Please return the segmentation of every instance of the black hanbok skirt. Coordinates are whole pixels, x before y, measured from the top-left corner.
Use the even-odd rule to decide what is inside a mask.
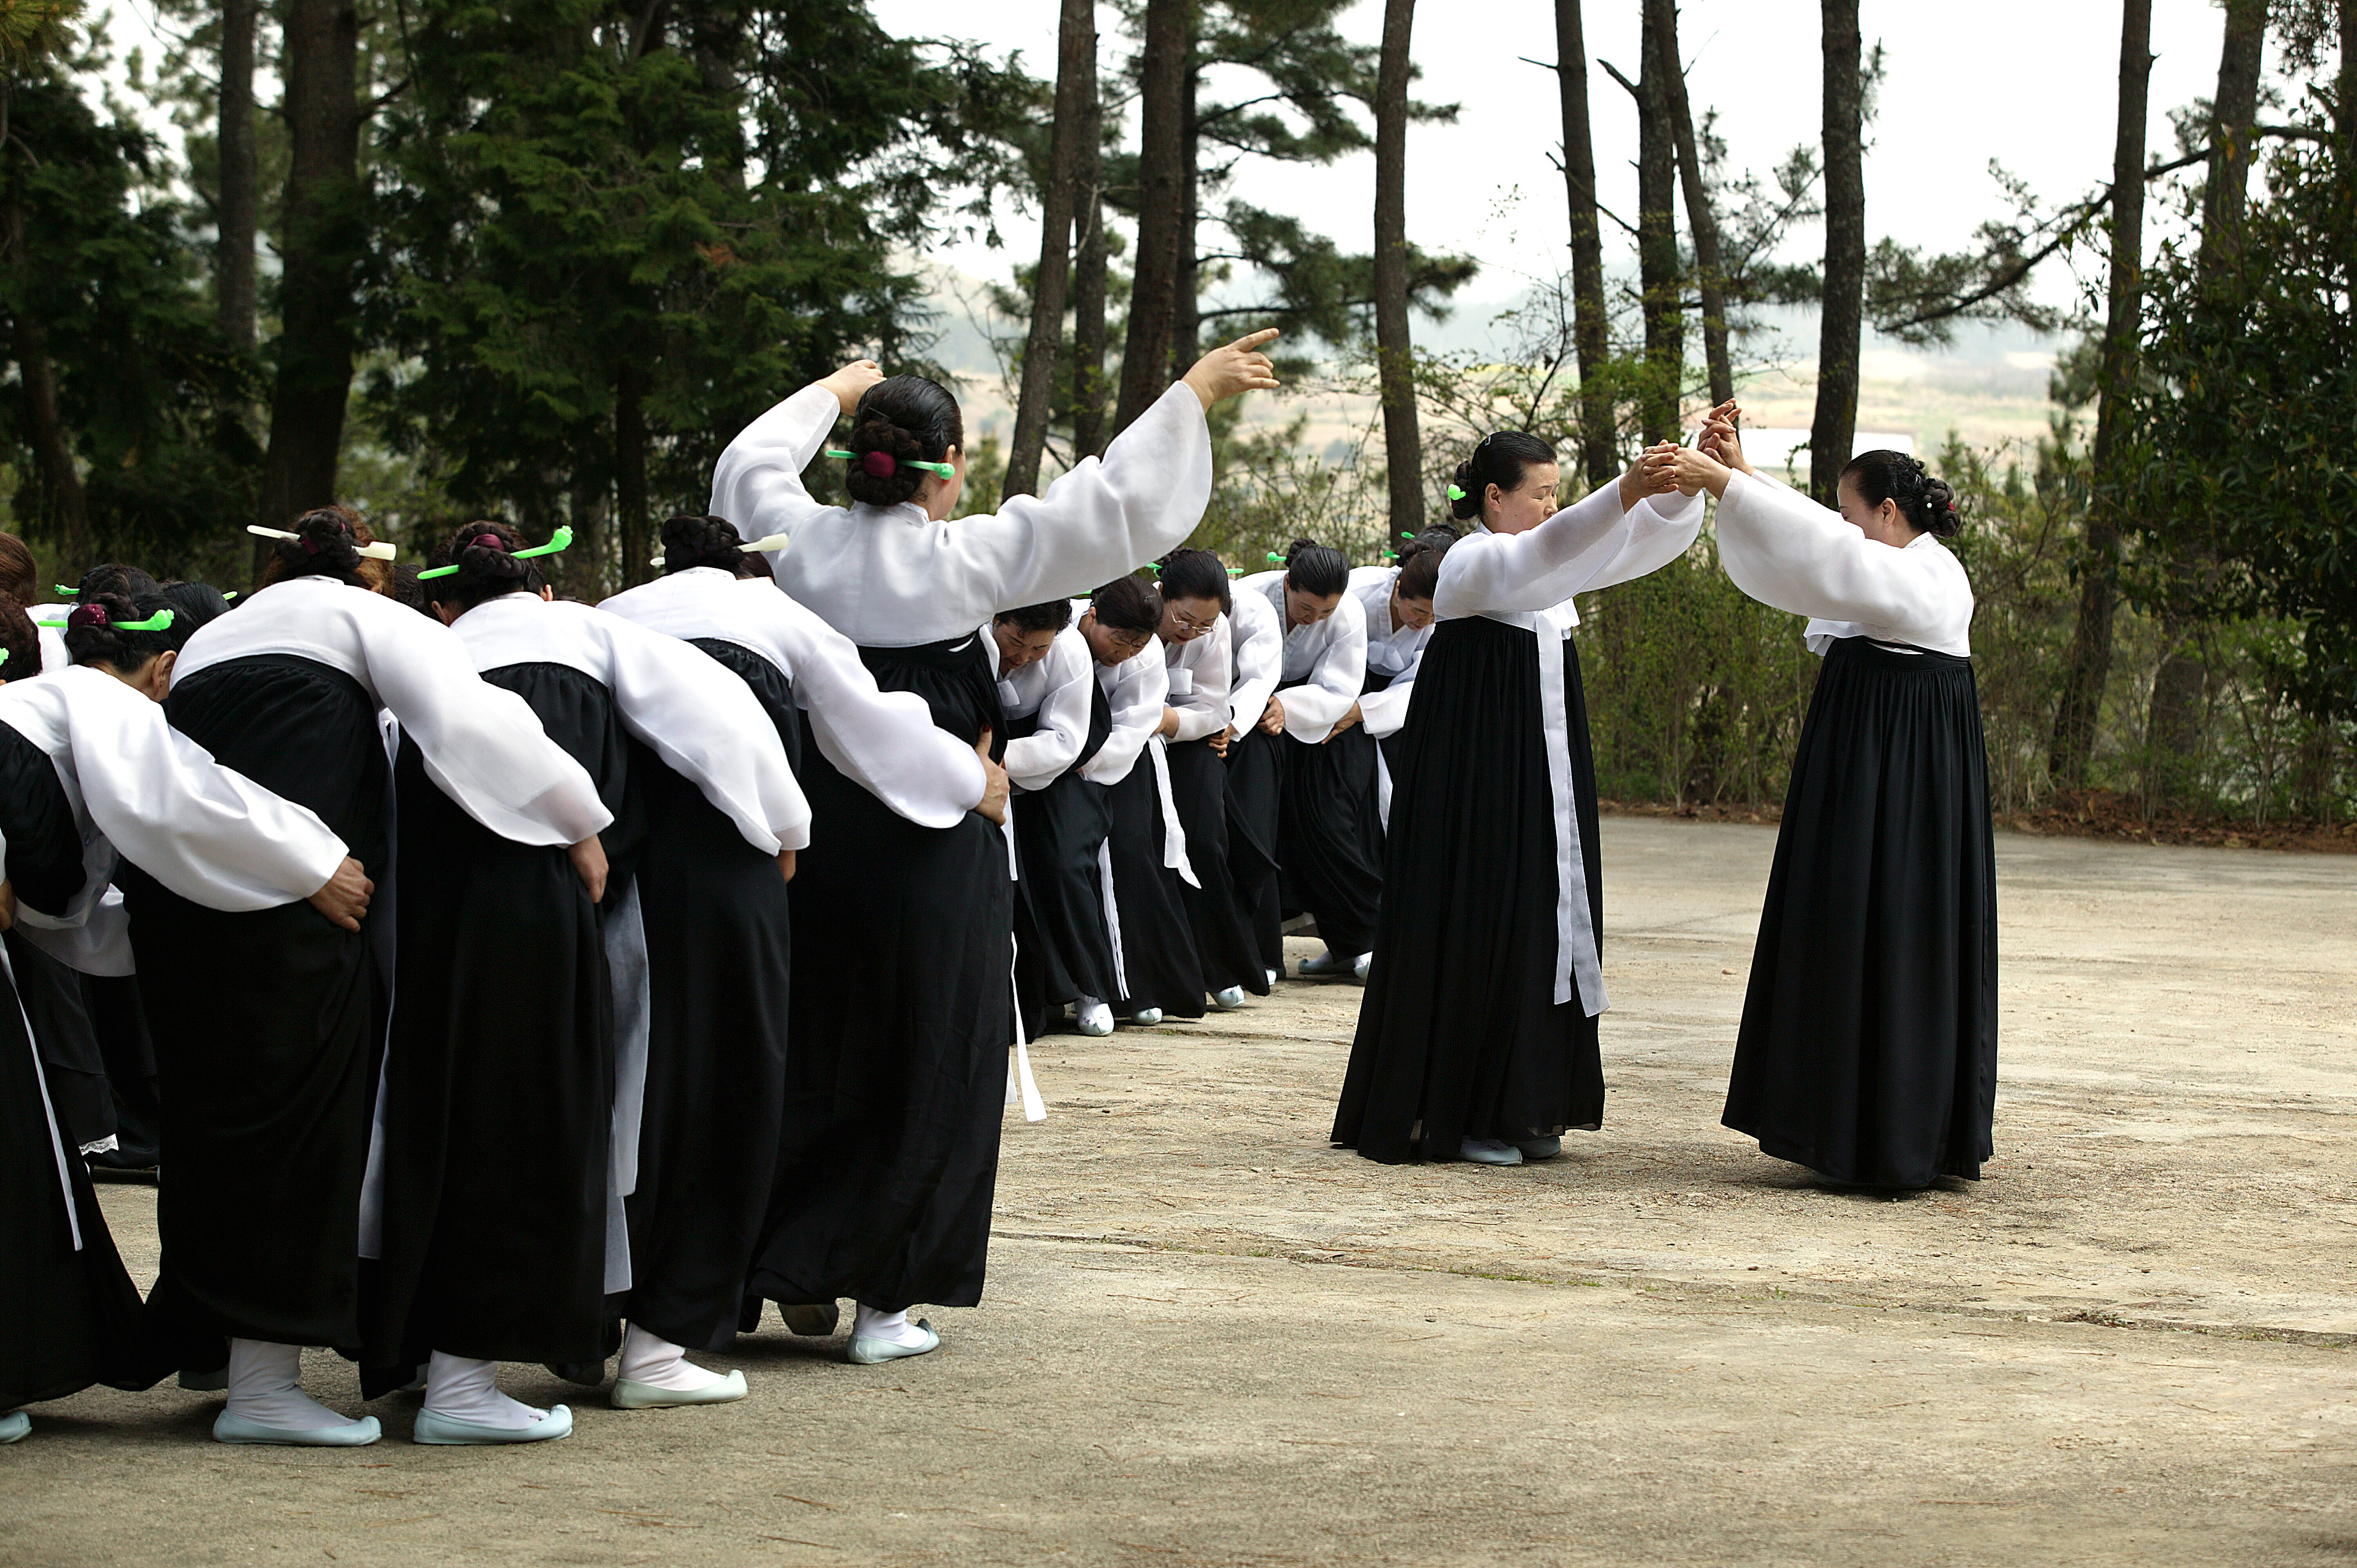
[[[888,1313],[916,1304],[975,1305],[984,1287],[1008,1060],[1016,1024],[1011,980],[1013,880],[1004,831],[975,812],[939,831],[903,820],[813,750],[802,779],[814,816],[813,844],[799,857],[797,901],[818,915],[794,923],[792,964],[804,982],[793,991],[784,1118],[768,1217],[749,1284],[750,1293],[786,1304],[851,1298]],[[881,690],[914,692],[927,698],[937,725],[967,744],[1003,727],[989,650],[979,634],[946,643],[860,650]]]
[[[152,1300],[178,1331],[302,1345],[358,1344],[358,1219],[383,1013],[369,931],[346,932],[303,900],[247,913],[216,911],[183,898],[126,864],[117,877],[129,904],[141,995],[156,1052],[164,1140],[173,1162],[157,1197],[162,1269]],[[300,656],[269,654],[210,666],[177,684],[166,705],[168,719],[226,766],[318,814],[377,880],[385,876],[390,769],[372,698],[353,677]]]
[[[1265,975],[1284,971],[1283,925],[1284,916],[1277,843],[1282,808],[1283,771],[1280,739],[1260,731],[1255,725],[1238,735],[1227,754],[1225,784],[1230,877],[1237,907]]]
[[[1166,753],[1173,798],[1200,887],[1180,882],[1178,892],[1189,920],[1204,989],[1214,993],[1238,985],[1256,995],[1267,995],[1269,987],[1260,949],[1242,905],[1230,865],[1228,769],[1208,736],[1193,740],[1168,742]]]
[[[1286,913],[1310,913],[1329,950],[1347,961],[1372,950],[1383,889],[1374,740],[1361,723],[1320,743],[1308,744],[1286,733],[1276,737],[1283,766],[1277,857],[1282,864],[1282,901]]]
[[[150,1357],[143,1330],[141,1300],[120,1259],[82,1164],[71,1144],[54,1141],[42,1074],[12,985],[0,977],[0,1413],[27,1402],[61,1398],[97,1383],[129,1390],[149,1387],[169,1369]],[[77,1221],[82,1247],[73,1246]],[[66,1208],[69,1187],[75,1209]]]
[[[1723,1122],[1759,1140],[1763,1152],[1844,1183],[1919,1188],[1943,1175],[1975,1179],[1991,1153],[1997,1043],[1997,933],[1993,841],[1983,726],[1970,660],[1932,652],[1898,652],[1854,637],[1839,640],[1826,656],[1797,748],[1751,970]]]
[[[69,1149],[78,1150],[116,1133],[114,1110],[99,1039],[91,1018],[86,977],[12,929],[4,937],[16,991],[41,1056],[50,1104]],[[70,800],[48,756],[13,726],[0,723],[0,833],[5,833],[8,877],[20,904],[39,914],[62,917],[85,881],[82,842]]]
[[[1117,942],[1114,1011],[1123,1016],[1158,1007],[1167,1017],[1200,1018],[1207,1010],[1203,976],[1183,895],[1184,884],[1178,871],[1165,865],[1165,822],[1150,739],[1121,782],[1103,788],[1109,819],[1107,858],[1112,874],[1112,897],[1108,922]]]
[[[1534,631],[1481,617],[1443,621],[1426,648],[1409,715],[1399,735],[1409,765],[1394,783],[1394,818],[1415,825],[1387,839],[1384,891],[1371,972],[1331,1137],[1383,1164],[1422,1157],[1454,1160],[1464,1138],[1527,1141],[1600,1125],[1605,1095],[1596,1022],[1579,1001],[1554,1003],[1558,949],[1556,832]],[[1593,764],[1576,644],[1562,640],[1572,785],[1590,910],[1599,942],[1603,929]]]
[[[607,1353],[605,1294],[614,1064],[612,1004],[599,918],[565,847],[517,843],[479,824],[428,778],[415,744],[404,741],[395,769],[399,834],[395,1001],[382,1082],[382,1239],[377,1260],[364,1265],[363,1395],[372,1398],[407,1382],[432,1350],[479,1359],[569,1363],[601,1360]],[[592,775],[609,810],[621,810],[629,756],[609,691],[571,666],[532,662],[487,671],[484,678],[523,697],[550,736]]]
[[[1021,871],[1016,898],[1017,986],[1028,1038],[1045,1031],[1049,1010],[1085,996],[1109,1001],[1114,997],[1112,950],[1103,913],[1101,854],[1110,826],[1105,792],[1081,778],[1078,770],[1095,756],[1110,734],[1110,712],[1101,686],[1092,681],[1091,724],[1083,746],[1074,763],[1044,789],[1015,796],[1013,820]],[[1011,740],[1037,732],[1037,714],[1005,722]]]

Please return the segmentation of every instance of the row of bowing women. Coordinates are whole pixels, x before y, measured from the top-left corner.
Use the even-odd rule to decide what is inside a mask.
[[[666,522],[658,578],[593,607],[553,599],[524,539],[498,522],[461,527],[414,575],[340,507],[298,519],[247,599],[95,567],[64,606],[0,605],[0,668],[42,671],[0,688],[0,803],[14,1004],[1,1005],[0,1112],[0,1440],[29,1429],[20,1407],[98,1383],[223,1390],[221,1441],[350,1446],[381,1434],[304,1392],[300,1348],[331,1346],[358,1364],[363,1399],[422,1388],[417,1441],[487,1444],[565,1436],[573,1416],[500,1391],[502,1360],[599,1386],[622,1408],[726,1402],[747,1388],[689,1359],[758,1326],[770,1303],[797,1334],[834,1334],[847,1297],[854,1362],[925,1354],[941,1340],[909,1308],[980,1301],[1004,1109],[1042,1114],[1024,1047],[1066,1009],[1083,1035],[1243,1004],[1282,973],[1286,918],[1309,913],[1329,950],[1298,972],[1368,982],[1333,1139],[1375,1160],[1542,1157],[1601,1116],[1598,838],[1570,599],[1661,566],[1691,546],[1711,489],[1728,572],[1832,650],[1802,746],[1738,1048],[1727,1122],[1834,1179],[1921,1185],[1986,1157],[1994,1070],[1994,920],[1962,571],[1933,539],[1946,492],[1902,460],[1844,479],[1845,522],[1748,469],[1726,408],[1695,447],[1650,450],[1621,481],[1558,511],[1552,449],[1512,432],[1485,439],[1450,487],[1457,516],[1367,568],[1308,540],[1241,581],[1186,539],[1211,493],[1210,407],[1275,381],[1258,334],[1211,353],[1111,445],[1035,497],[957,521],[965,433],[949,392],[861,360],[786,399],[738,435],[716,466],[709,513]],[[160,1270],[144,1302],[119,1261],[78,1155],[159,1168]],[[801,477],[821,456],[842,462],[848,508],[816,501]]]

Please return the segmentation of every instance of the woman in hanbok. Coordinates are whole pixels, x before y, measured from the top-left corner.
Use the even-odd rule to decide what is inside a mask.
[[[1404,750],[1398,735],[1407,717],[1415,676],[1436,619],[1432,602],[1442,558],[1459,535],[1455,529],[1440,525],[1407,540],[1391,565],[1352,569],[1350,593],[1358,599],[1369,628],[1366,674],[1360,697],[1338,722],[1331,745],[1357,724],[1374,743],[1375,812],[1365,825],[1372,830],[1375,864],[1380,867],[1382,833],[1388,822],[1394,786],[1394,766]]]
[[[127,920],[107,886],[132,865],[183,897],[225,911],[303,902],[312,918],[357,930],[373,887],[341,840],[314,814],[225,768],[167,724],[159,703],[170,682],[183,634],[164,598],[93,596],[67,617],[68,668],[0,687],[0,833],[6,857],[0,920],[30,930],[79,964],[125,973],[130,961]],[[0,1412],[93,1384],[145,1389],[171,1369],[162,1344],[152,1341],[81,1161],[60,1137],[14,986],[0,983]],[[39,647],[21,610],[0,607],[0,669],[35,670]],[[0,1441],[25,1434],[22,1412],[0,1416]]]
[[[1593,762],[1575,642],[1573,596],[1637,578],[1678,558],[1696,539],[1704,510],[1697,499],[1663,510],[1649,498],[1671,492],[1671,447],[1651,449],[1620,479],[1558,510],[1559,471],[1552,446],[1523,432],[1487,435],[1457,471],[1450,493],[1458,517],[1476,526],[1441,561],[1433,602],[1439,622],[1423,653],[1394,791],[1376,953],[1331,1136],[1381,1163],[1458,1158],[1502,1166],[1558,1155],[1564,1131],[1600,1125],[1605,1094],[1596,1017],[1608,1006],[1598,945],[1603,924]]]
[[[636,1283],[623,1371],[637,1387],[624,1402],[646,1404],[733,1397],[743,1386],[683,1360],[684,1349],[716,1350],[758,1326],[763,1298],[776,1299],[796,1334],[833,1333],[837,1307],[823,1293],[802,1293],[765,1267],[770,1237],[803,1197],[798,1132],[807,1104],[831,1092],[830,1065],[802,1049],[791,1023],[800,989],[829,984],[829,976],[792,961],[800,924],[825,924],[834,911],[789,893],[778,872],[675,768],[644,768],[651,819],[637,900],[614,947],[620,972],[644,970],[643,993],[650,1066],[630,1208]],[[824,766],[900,821],[946,830],[974,813],[1003,819],[1005,778],[973,748],[937,730],[920,697],[881,691],[846,639],[773,586],[765,560],[746,551],[729,522],[709,515],[673,517],[663,527],[662,577],[608,599],[600,607],[698,651],[713,684],[733,681],[751,689],[803,778]],[[816,912],[791,920],[792,901]]]
[[[1724,1121],[1775,1157],[1803,1165],[1832,1183],[1921,1189],[1943,1176],[1975,1180],[1991,1153],[1997,1042],[1997,934],[1993,842],[1983,727],[1968,641],[1975,598],[1964,569],[1944,544],[1962,526],[1950,489],[1908,455],[1880,449],[1857,455],[1840,473],[1835,512],[1752,470],[1742,456],[1733,407],[1721,407],[1698,449],[1678,455],[1678,482],[1716,495],[1719,555],[1731,582],[1757,601],[1810,618],[1803,636],[1824,662],[1797,746],[1749,977]]]
[[[1328,950],[1298,967],[1305,978],[1366,977],[1381,891],[1381,867],[1372,861],[1362,817],[1373,809],[1372,747],[1361,733],[1338,746],[1326,745],[1358,697],[1365,674],[1367,621],[1359,602],[1349,595],[1349,567],[1340,551],[1298,538],[1287,549],[1282,569],[1248,576],[1236,585],[1237,594],[1261,596],[1284,627],[1280,682],[1259,724],[1276,741],[1280,760],[1280,806],[1275,847],[1284,911],[1310,913]]]
[[[1003,834],[978,814],[942,829],[899,818],[822,757],[804,778],[822,832],[800,870],[806,894],[829,918],[796,923],[794,962],[793,1040],[813,1089],[791,1101],[780,1187],[791,1200],[763,1247],[762,1272],[793,1300],[854,1297],[861,1308],[851,1348],[856,1359],[880,1360],[932,1350],[939,1337],[906,1316],[910,1305],[974,1305],[982,1293],[1008,1055],[1014,1037],[1012,889]],[[1212,353],[1115,438],[1102,459],[1084,459],[1039,497],[1011,497],[996,513],[952,519],[962,491],[966,454],[955,400],[922,377],[883,378],[871,361],[847,367],[780,403],[737,436],[717,464],[711,507],[750,540],[783,533],[791,546],[770,553],[778,585],[855,642],[882,687],[922,695],[940,727],[969,746],[998,728],[998,702],[985,628],[1000,610],[1082,592],[1178,544],[1200,520],[1212,477],[1206,411],[1222,399],[1276,383],[1256,335]],[[804,489],[801,475],[842,415],[853,419],[842,471],[852,506],[824,506]]]
[[[1230,876],[1236,904],[1266,981],[1273,987],[1284,970],[1283,914],[1277,843],[1282,810],[1282,737],[1265,722],[1282,675],[1285,636],[1278,611],[1262,593],[1234,595],[1232,589],[1229,607],[1231,680],[1225,765]]]
[[[171,1173],[158,1194],[161,1271],[152,1301],[182,1333],[229,1337],[228,1408],[214,1432],[225,1441],[337,1445],[374,1440],[375,1418],[351,1421],[307,1398],[299,1385],[303,1345],[358,1346],[360,1196],[370,1138],[368,1106],[386,1019],[374,946],[366,931],[335,925],[296,898],[239,911],[210,909],[138,865],[122,880],[138,947],[138,979],[155,1043]],[[425,776],[484,826],[514,843],[565,846],[579,877],[594,891],[606,875],[598,834],[613,820],[586,770],[547,736],[523,699],[482,681],[458,639],[363,584],[364,528],[349,510],[307,512],[273,551],[264,586],[197,633],[180,654],[166,711],[174,725],[242,776],[312,810],[363,865],[382,873],[389,853],[391,769],[378,716],[388,711],[418,750]]]

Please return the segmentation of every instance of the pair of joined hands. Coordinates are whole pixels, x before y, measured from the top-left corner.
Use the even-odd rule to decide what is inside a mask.
[[[1620,481],[1620,498],[1625,510],[1649,497],[1675,492],[1691,497],[1707,489],[1715,498],[1723,495],[1727,480],[1736,473],[1750,474],[1753,470],[1743,454],[1738,430],[1742,410],[1732,399],[1712,409],[1694,446],[1666,441],[1645,449]]]

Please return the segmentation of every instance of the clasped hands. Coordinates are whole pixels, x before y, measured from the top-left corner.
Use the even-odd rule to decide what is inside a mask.
[[[1691,497],[1706,489],[1715,498],[1723,496],[1727,482],[1734,474],[1753,472],[1743,453],[1738,430],[1742,410],[1731,399],[1712,409],[1693,447],[1668,441],[1645,449],[1620,482],[1624,510],[1648,497],[1676,492]]]

